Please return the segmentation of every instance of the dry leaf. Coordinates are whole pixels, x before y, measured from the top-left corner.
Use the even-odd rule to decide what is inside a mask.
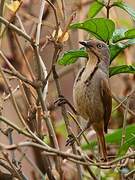
[[[18,1],[13,1],[13,2],[9,4],[10,3],[6,3],[5,6],[10,10],[15,13],[19,7],[20,6],[20,2]]]
[[[69,37],[69,33],[67,31],[64,35],[63,37],[63,30],[62,32],[61,28],[59,28],[58,35],[58,39],[57,40],[61,42],[63,42],[67,41]],[[52,34],[53,38],[55,36],[56,30],[54,30]]]
[[[5,5],[4,9],[4,13],[3,17],[10,22],[12,22],[12,17],[13,19],[18,9],[22,3],[20,0],[20,2],[18,1],[14,1],[11,3],[6,2]],[[3,37],[4,33],[6,29],[6,27],[3,23],[0,30],[0,37]]]

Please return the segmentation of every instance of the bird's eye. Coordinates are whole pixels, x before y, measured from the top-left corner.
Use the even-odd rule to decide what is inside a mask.
[[[99,44],[98,43],[97,48],[101,49],[103,46],[103,44]]]

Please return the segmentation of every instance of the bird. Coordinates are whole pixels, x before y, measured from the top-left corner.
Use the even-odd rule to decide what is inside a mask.
[[[98,40],[93,40],[91,39],[87,41],[80,41],[79,43],[85,47],[88,54],[88,59],[86,65],[80,69],[75,79],[75,80],[73,88],[73,101],[77,112],[83,119],[87,120],[86,126],[83,131],[80,132],[77,137],[80,137],[83,132],[91,126],[92,126],[96,133],[98,142],[99,142],[99,147],[103,161],[107,161],[107,151],[105,139],[105,133],[107,133],[108,124],[110,119],[112,107],[112,102],[111,91],[109,81],[109,69],[110,55],[108,45],[102,41]]]

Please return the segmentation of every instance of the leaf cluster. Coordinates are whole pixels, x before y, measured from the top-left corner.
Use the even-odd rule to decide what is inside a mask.
[[[135,28],[129,29],[123,28],[117,29],[115,26],[115,22],[110,19],[106,18],[95,18],[95,17],[102,9],[103,8],[107,8],[112,9],[110,8],[116,7],[120,8],[129,14],[134,21],[135,17],[135,10],[127,4],[121,1],[115,2],[108,6],[102,1],[96,0],[96,1],[92,3],[89,9],[88,14],[88,19],[82,22],[78,22],[70,25],[70,29],[73,30],[77,29],[81,29],[88,32],[90,35],[96,37],[96,38],[105,42],[109,42],[110,58],[110,64],[112,63],[119,54],[121,52],[128,47],[135,44]],[[67,65],[75,63],[79,57],[84,57],[86,58],[88,56],[86,51],[84,50],[86,49],[78,49],[76,50],[71,50],[67,52],[66,52],[59,58],[58,63],[58,64],[63,65]],[[117,74],[124,73],[135,73],[135,70],[134,66],[122,65],[124,66],[115,66],[110,68],[110,77]]]

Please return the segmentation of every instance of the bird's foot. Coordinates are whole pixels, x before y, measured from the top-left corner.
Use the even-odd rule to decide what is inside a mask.
[[[101,162],[107,162],[108,160],[106,156],[105,158],[101,158]]]
[[[70,145],[71,146],[76,142],[80,147],[79,137],[80,139],[80,133],[76,136],[73,134],[68,135],[68,139],[66,141],[66,146]]]
[[[54,103],[55,106],[60,106],[64,104],[68,103],[68,102],[64,96],[62,95],[60,95],[56,101]]]
[[[67,145],[71,146],[75,143],[76,139],[76,138],[73,134],[69,134],[71,135],[68,135],[68,139],[66,141],[66,145],[64,146],[69,146]]]
[[[77,136],[76,136],[73,134],[68,135],[68,138],[66,142],[66,146],[70,145],[70,146],[74,144],[76,141],[79,146],[80,144],[79,139],[84,132],[88,127],[88,123],[87,125],[84,129],[83,128]]]
[[[73,105],[62,95],[60,95],[56,101],[54,103],[55,106],[60,106],[64,104],[67,104],[71,109],[74,113],[75,114],[77,115],[77,113]]]

